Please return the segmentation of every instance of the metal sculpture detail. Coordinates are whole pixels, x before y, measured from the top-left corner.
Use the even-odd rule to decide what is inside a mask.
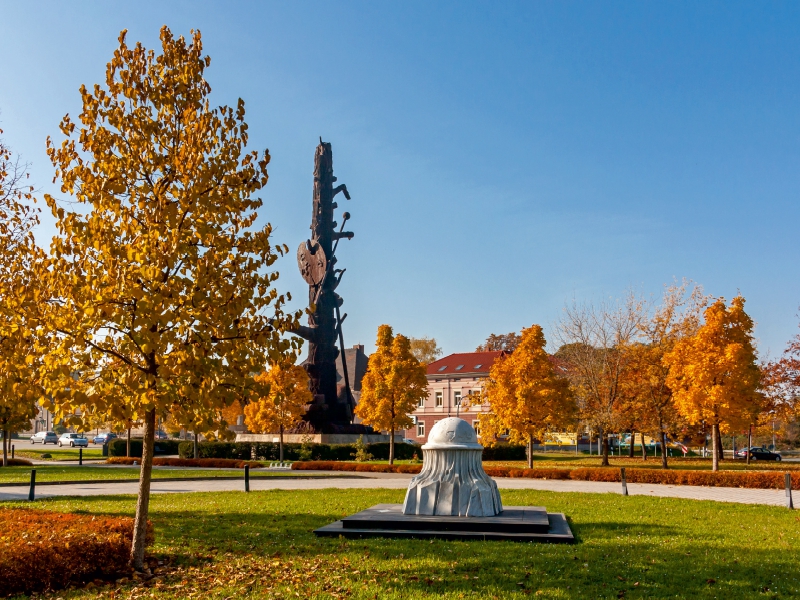
[[[335,254],[340,238],[351,239],[355,234],[344,231],[344,225],[350,217],[348,212],[343,213],[341,226],[338,231],[333,211],[338,207],[333,198],[340,192],[350,201],[350,196],[345,185],[333,186],[337,179],[333,174],[332,145],[321,140],[315,151],[313,209],[310,239],[300,244],[297,255],[299,269],[309,288],[309,309],[308,326],[300,326],[294,333],[308,340],[308,358],[304,365],[309,375],[314,400],[304,418],[317,432],[350,432],[354,407],[343,350],[342,323],[347,315],[339,313],[343,300],[335,291],[341,281],[345,269],[334,268],[337,262]],[[345,394],[337,394],[337,375],[335,362],[341,348],[345,385]],[[338,340],[340,348],[335,347]]]

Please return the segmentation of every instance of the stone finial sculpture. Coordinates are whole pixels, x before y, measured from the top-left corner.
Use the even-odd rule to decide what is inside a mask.
[[[448,417],[434,425],[429,435],[428,443],[423,446],[423,467],[421,473],[411,480],[402,510],[403,514],[460,516],[467,517],[484,517],[497,515],[503,511],[497,485],[482,469],[482,454],[483,446],[478,443],[475,431],[465,420],[454,417]]]

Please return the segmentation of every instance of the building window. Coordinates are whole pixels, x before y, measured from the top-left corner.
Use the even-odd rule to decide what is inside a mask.
[[[480,437],[480,425],[479,420],[473,420],[472,424],[477,436]]]
[[[441,391],[437,391],[436,393],[435,391],[435,406],[438,407],[442,407],[443,405],[443,394]]]
[[[460,406],[461,404],[462,392],[460,391],[454,391],[454,405],[456,406]]]
[[[419,421],[417,424],[417,437],[424,437],[425,435],[425,425],[424,421]]]
[[[418,405],[416,405],[420,408],[422,408],[424,407],[425,399],[426,398],[422,397],[418,400]]]

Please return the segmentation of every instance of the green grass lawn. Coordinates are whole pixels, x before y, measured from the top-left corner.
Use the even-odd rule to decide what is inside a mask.
[[[800,516],[783,508],[631,496],[520,491],[502,491],[503,502],[509,505],[540,505],[568,515],[579,542],[573,545],[496,542],[455,542],[381,539],[359,540],[316,538],[311,530],[379,502],[401,502],[402,490],[288,491],[162,494],[151,497],[151,514],[157,542],[150,548],[151,564],[164,563],[148,583],[120,582],[87,590],[59,591],[50,598],[284,598],[525,598],[716,598],[735,599],[800,597],[800,574],[795,552],[800,542]],[[131,496],[48,499],[35,503],[42,508],[61,511],[133,515],[135,499]]]
[[[70,466],[51,465],[36,465],[36,482],[59,481],[76,481],[122,479],[138,480],[139,476],[139,467]],[[205,477],[244,477],[243,469],[210,470],[199,468],[188,468],[184,469],[153,467],[153,479],[168,478]],[[29,482],[32,467],[0,467],[0,486],[4,483],[14,483]],[[302,476],[313,476],[301,471],[269,471],[258,469],[251,469],[250,477],[267,477],[279,475]]]
[[[37,460],[60,460],[58,461],[70,460],[79,461],[79,449],[75,448],[43,446],[45,447],[33,449],[32,448],[16,449],[15,454],[15,458],[25,458]],[[83,457],[85,460],[90,459],[103,459],[101,447],[93,448],[91,447],[83,449]],[[49,454],[52,458],[42,458],[42,454]]]

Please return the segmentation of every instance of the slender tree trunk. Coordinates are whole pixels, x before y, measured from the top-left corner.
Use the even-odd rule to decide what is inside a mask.
[[[127,430],[126,451],[126,457],[130,457],[131,455],[131,427],[128,427]]]
[[[2,433],[3,433],[3,450],[2,448],[3,454],[3,467],[7,467],[8,459],[7,455],[8,453],[8,430],[4,429]]]
[[[138,495],[131,553],[131,566],[137,571],[144,571],[144,561],[150,493],[154,444],[155,422],[155,409],[152,409],[145,414],[144,425],[144,437],[142,447],[142,456]]]
[[[643,461],[647,461],[647,450],[645,444],[645,435],[642,431],[640,434],[642,449],[642,453]]]
[[[529,433],[528,437],[527,452],[527,462],[528,468],[533,468],[533,436]],[[543,457],[543,460],[547,458]]]
[[[633,458],[634,457],[635,449],[634,451],[635,445],[635,434],[636,434],[635,430],[631,430],[630,432],[629,443],[629,458]]]
[[[718,452],[719,460],[724,460],[724,450],[721,438],[720,426],[717,424],[713,427],[716,427],[716,436],[718,448]]]
[[[662,425],[661,434],[662,466],[663,469],[668,469],[667,448],[667,441],[666,432],[664,431]]]
[[[199,458],[199,444],[197,431],[193,431],[193,456],[194,460]]]
[[[393,465],[394,461],[395,451],[394,428],[394,418],[390,422],[390,430],[389,435],[390,433],[389,452],[389,464]]]
[[[283,437],[284,429],[283,425],[280,425],[279,434],[279,459],[280,463],[283,463],[284,457],[284,448],[283,444],[284,442]]]
[[[712,427],[712,471],[719,471],[719,447],[718,440],[719,432],[718,427],[715,423]]]
[[[605,431],[601,432],[602,444],[602,459],[601,466],[609,466],[609,448],[608,437]]]
[[[749,427],[748,434],[747,448],[746,459],[746,465],[750,465],[751,458],[750,453],[751,455],[750,450],[752,446],[752,423]]]

